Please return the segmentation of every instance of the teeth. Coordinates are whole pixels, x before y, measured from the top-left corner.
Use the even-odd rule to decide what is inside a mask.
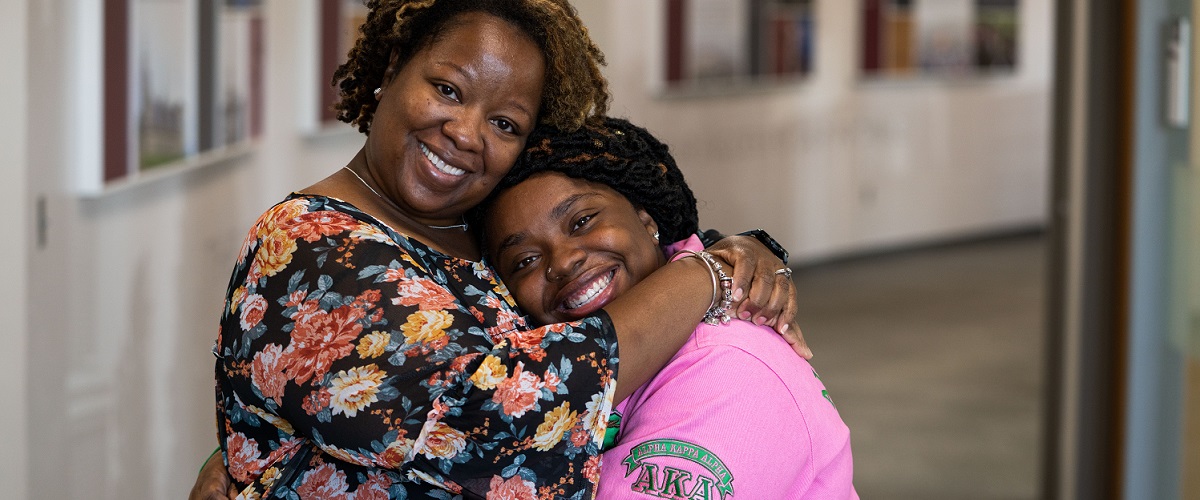
[[[441,158],[434,154],[423,144],[419,145],[425,157],[430,160],[433,165],[440,171],[449,175],[458,176],[466,174],[466,171],[446,164]]]
[[[567,300],[565,304],[567,309],[576,309],[588,303],[607,287],[611,282],[613,274],[609,273],[602,278],[596,281],[576,298]]]

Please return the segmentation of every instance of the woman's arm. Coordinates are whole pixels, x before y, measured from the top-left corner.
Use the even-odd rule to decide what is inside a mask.
[[[209,457],[201,469],[188,498],[190,500],[234,500],[238,493],[235,488],[219,453],[215,453]]]
[[[605,307],[612,320],[619,341],[620,365],[614,402],[619,402],[655,375],[686,342],[713,300],[712,276],[707,266],[700,259],[688,258],[668,263]],[[712,248],[714,255],[727,258],[726,271],[734,279],[733,290],[749,290],[741,299],[756,297],[763,303],[754,310],[767,321],[781,325],[778,329],[798,337],[799,329],[789,327],[795,312],[795,307],[785,307],[784,301],[795,294],[790,279],[783,280],[773,272],[784,264],[758,241],[748,237],[728,237]],[[790,344],[796,345],[796,341],[789,339]]]

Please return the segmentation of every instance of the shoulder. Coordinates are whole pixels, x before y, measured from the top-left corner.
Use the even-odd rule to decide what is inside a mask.
[[[702,323],[698,326],[688,344],[682,352],[687,352],[719,354],[719,363],[726,364],[737,363],[745,369],[753,369],[773,373],[786,380],[793,375],[812,371],[811,365],[793,351],[791,347],[779,334],[769,327],[756,325],[750,322],[741,320],[734,320],[725,325],[710,325]]]
[[[626,407],[619,445],[606,455],[606,467],[617,461],[619,471],[610,475],[607,467],[602,469],[602,482],[609,490],[606,494],[629,492],[644,493],[670,479],[669,474],[689,474],[695,483],[691,488],[714,487],[722,483],[733,488],[733,498],[779,498],[784,494],[804,491],[807,499],[823,482],[849,483],[849,476],[841,472],[850,468],[849,433],[811,366],[771,330],[741,321],[722,326],[698,328],[689,344],[652,381],[646,384]],[[780,463],[778,456],[792,457]]]

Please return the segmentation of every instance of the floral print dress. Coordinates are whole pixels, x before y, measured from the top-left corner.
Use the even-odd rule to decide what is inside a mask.
[[[218,432],[228,469],[246,498],[333,499],[361,500],[395,498],[584,499],[593,497],[599,473],[599,453],[612,403],[617,365],[617,341],[609,319],[604,313],[576,322],[529,329],[507,291],[487,264],[450,257],[396,232],[346,202],[322,196],[294,194],[259,217],[245,240],[230,282],[216,346]]]

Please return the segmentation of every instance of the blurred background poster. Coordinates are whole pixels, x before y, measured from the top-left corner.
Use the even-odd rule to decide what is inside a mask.
[[[211,62],[210,77],[202,80],[201,86],[208,89],[201,93],[208,117],[202,117],[201,151],[235,145],[259,135],[262,131],[262,31],[261,0],[226,0],[214,14],[216,29],[215,43],[205,44],[205,48],[215,46],[216,51],[206,51],[206,54],[215,54],[216,60]],[[210,38],[202,33],[202,40]]]
[[[332,76],[354,46],[361,35],[357,28],[366,20],[368,10],[362,0],[320,0],[319,9],[319,72],[313,76],[317,77],[318,100],[317,121],[320,126],[338,123],[337,116],[334,106],[339,101],[339,88],[331,84]]]
[[[813,68],[813,9],[811,0],[666,0],[666,22],[665,79],[669,88],[725,88],[750,83],[787,79],[808,74]]]
[[[936,72],[963,72],[972,64],[975,24],[974,20],[975,0],[917,0],[913,10],[913,22],[916,32],[917,51],[919,55],[918,63],[923,70]]]
[[[136,126],[136,168],[142,170],[166,164],[183,158],[188,152],[196,150],[194,127],[190,126],[198,110],[197,95],[191,81],[195,72],[195,32],[187,27],[193,24],[186,21],[195,18],[195,2],[190,0],[136,0],[133,5],[134,30],[132,36],[134,77],[130,82],[134,89],[133,114]]]
[[[104,71],[103,185],[136,178],[143,172],[173,170],[200,155],[248,143],[261,134],[263,121],[264,24],[261,0],[110,0],[105,2]],[[89,186],[89,190],[102,192],[105,186]]]
[[[864,0],[862,30],[863,48],[861,66],[864,74],[870,76],[936,75],[955,75],[1012,71],[1017,63],[1018,0]]]

